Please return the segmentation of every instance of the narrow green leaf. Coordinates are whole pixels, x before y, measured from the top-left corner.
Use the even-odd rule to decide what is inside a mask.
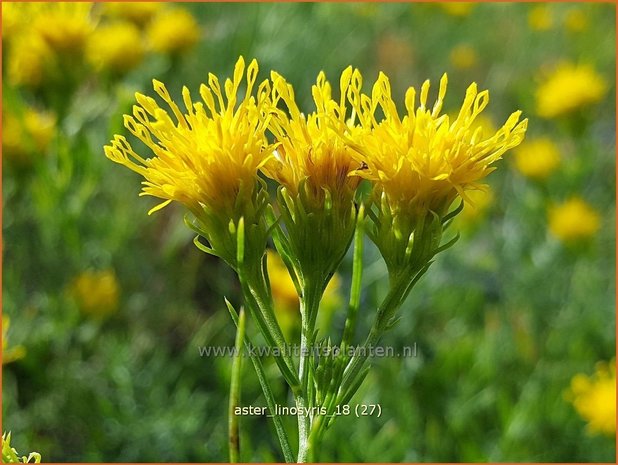
[[[245,337],[244,345],[248,352],[253,365],[266,400],[267,405],[271,413],[277,435],[281,446],[285,461],[292,464],[295,460],[281,417],[274,414],[276,403],[273,393],[268,383],[263,366],[260,359],[253,351],[253,345],[249,337]],[[238,326],[240,322],[238,313],[226,297],[225,302],[234,323]]]
[[[230,463],[238,463],[240,455],[240,433],[239,417],[236,413],[236,408],[240,406],[241,386],[242,360],[242,350],[244,342],[245,326],[245,313],[241,307],[239,315],[235,343],[235,350],[232,365],[232,370],[230,386],[228,429],[229,453]]]

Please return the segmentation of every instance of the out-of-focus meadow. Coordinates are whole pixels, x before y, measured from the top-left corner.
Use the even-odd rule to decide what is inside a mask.
[[[20,452],[39,451],[45,461],[227,461],[227,399],[231,360],[198,356],[199,345],[233,345],[234,329],[222,297],[239,304],[237,279],[225,265],[195,248],[178,206],[147,216],[156,199],[138,198],[139,177],[104,158],[103,147],[114,134],[125,134],[122,115],[131,109],[136,91],[152,95],[152,78],[165,82],[176,100],[184,84],[195,93],[210,72],[228,77],[239,55],[259,60],[262,80],[274,68],[294,84],[301,107],[311,110],[310,87],[321,69],[334,81],[349,63],[360,68],[369,86],[381,70],[388,74],[399,100],[408,86],[449,74],[446,110],[458,108],[471,81],[491,91],[485,126],[498,126],[517,108],[530,120],[525,144],[507,155],[489,179],[490,191],[475,197],[454,224],[463,234],[458,244],[440,256],[409,297],[400,322],[383,340],[384,345],[417,347],[415,358],[379,358],[354,403],[381,403],[382,417],[342,417],[328,433],[320,455],[330,461],[615,461],[615,5],[586,3],[518,4],[318,4],[19,4],[2,2],[3,91],[2,124],[3,264],[3,429],[12,432],[11,446]],[[242,461],[281,461],[272,425],[266,417],[242,417]],[[367,332],[374,309],[386,290],[386,268],[374,247],[367,240],[359,336]],[[290,334],[298,330],[299,311],[282,266],[270,272],[282,324]],[[340,332],[350,281],[350,259],[346,260],[329,295],[331,312],[322,325]],[[265,405],[252,366],[246,364],[243,376],[243,404]],[[265,358],[267,373],[276,378],[276,366]],[[284,396],[284,382],[274,387]]]

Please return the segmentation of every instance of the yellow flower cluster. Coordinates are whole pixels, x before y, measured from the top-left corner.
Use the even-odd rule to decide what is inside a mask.
[[[462,43],[455,46],[451,51],[449,55],[449,59],[454,68],[462,70],[469,69],[477,65],[479,60],[478,55],[475,49],[469,44]]]
[[[102,25],[91,35],[87,48],[87,58],[92,65],[98,70],[109,70],[115,73],[124,73],[140,64],[143,58],[144,50],[141,44],[140,31],[132,22],[115,22]]]
[[[546,178],[553,173],[560,163],[560,153],[558,147],[551,139],[543,137],[538,139],[528,140],[514,151],[514,159],[517,170],[526,176],[535,179],[541,180]]]
[[[553,26],[553,16],[551,8],[551,5],[541,3],[531,8],[528,15],[528,22],[531,29],[537,31],[545,31],[550,30]]]
[[[166,5],[164,2],[107,2],[102,3],[103,13],[108,17],[129,21],[140,27],[144,26],[150,22],[156,15],[160,14],[165,9]]]
[[[456,118],[452,122],[449,116],[440,114],[447,87],[447,75],[442,77],[436,102],[432,108],[428,108],[429,80],[422,85],[418,107],[416,103],[416,89],[409,88],[405,96],[405,106],[407,113],[403,118],[399,116],[396,105],[392,98],[389,79],[381,73],[372,90],[372,95],[355,101],[355,106],[363,127],[371,128],[370,132],[362,133],[353,145],[359,154],[363,168],[356,171],[358,175],[373,182],[378,193],[384,193],[393,211],[410,211],[414,214],[431,211],[442,215],[458,195],[465,199],[465,190],[481,188],[480,181],[493,170],[491,164],[500,159],[504,152],[522,143],[527,126],[527,120],[520,121],[520,111],[514,112],[494,135],[484,135],[483,128],[474,121],[488,104],[489,96],[487,91],[478,92],[476,84],[468,86],[462,106]],[[377,122],[376,113],[379,107],[385,118]]]
[[[4,158],[17,166],[29,166],[36,158],[45,154],[56,132],[56,119],[54,115],[50,113],[41,111],[30,108],[26,108],[21,113],[7,112],[3,114],[3,124],[2,151]]]
[[[332,122],[336,121],[353,135],[361,129],[346,126],[346,104],[345,97],[349,91],[358,94],[362,81],[359,71],[348,67],[342,74],[340,82],[340,92],[342,97],[336,102],[332,97],[332,89],[323,72],[320,73],[312,91],[317,110],[306,116],[299,110],[294,100],[294,90],[280,74],[272,73],[273,101],[271,102],[274,114],[269,127],[278,143],[274,156],[264,165],[263,173],[284,186],[294,195],[298,193],[298,189],[304,183],[308,195],[318,209],[322,206],[326,192],[336,198],[345,198],[350,199],[360,180],[357,176],[351,176],[352,172],[359,166],[354,151],[341,136],[339,128],[333,126]],[[280,98],[287,105],[288,112],[275,110]]]
[[[600,215],[588,204],[580,198],[574,197],[561,204],[553,206],[549,211],[549,227],[554,236],[563,241],[568,243],[572,243],[592,236],[597,232],[600,227]]]
[[[245,97],[239,102],[237,95],[245,74],[245,63],[242,56],[235,65],[233,80],[227,79],[222,87],[217,77],[211,74],[209,78],[209,85],[200,86],[201,102],[194,103],[187,87],[183,88],[183,98],[187,114],[183,114],[161,82],[153,80],[155,91],[169,107],[171,114],[157,104],[156,100],[141,94],[135,94],[139,105],[133,106],[133,116],[125,115],[125,127],[155,153],[155,158],[145,158],[135,153],[124,136],[116,136],[111,145],[105,147],[105,153],[111,160],[124,165],[143,176],[147,180],[142,193],[166,200],[148,213],[153,212],[167,205],[174,200],[181,202],[198,217],[202,216],[201,209],[207,208],[232,217],[236,207],[249,201],[254,191],[258,171],[273,154],[273,146],[267,144],[265,136],[266,119],[261,110],[264,98],[264,86],[260,86],[259,101],[251,96],[258,72],[258,64],[254,59],[247,68]]]
[[[591,66],[585,65],[562,64],[538,87],[536,94],[537,115],[546,118],[552,118],[564,115],[598,102],[604,97],[608,89],[605,81]]]
[[[9,27],[3,30],[3,39],[9,43],[8,57],[9,55],[8,70],[10,81],[15,84],[35,87],[40,85],[46,77],[57,75],[62,67],[81,55],[87,40],[95,25],[94,19],[90,13],[92,3],[60,2],[26,2],[22,3],[2,3],[3,16],[8,17]]]
[[[150,47],[156,52],[172,54],[178,54],[192,47],[198,40],[200,36],[200,29],[194,17],[188,11],[177,8],[175,9],[170,9],[164,13],[155,16],[146,31]]]
[[[77,276],[73,282],[70,291],[76,302],[79,308],[84,314],[97,319],[103,319],[116,312],[118,305],[120,291],[118,281],[115,274],[112,270],[105,270],[101,271],[86,271]]]
[[[472,2],[448,1],[446,2],[440,2],[435,5],[440,7],[443,11],[452,16],[459,17],[464,17],[469,15],[476,4]]]
[[[581,32],[587,29],[589,21],[588,17],[584,11],[580,8],[573,8],[566,13],[564,20],[564,25],[567,30],[572,33],[576,33]]]
[[[572,378],[570,390],[566,396],[573,404],[576,410],[583,419],[587,421],[587,431],[592,434],[603,434],[613,437],[616,432],[616,378],[615,363],[612,359],[611,363],[598,363],[594,375],[590,376],[579,374]]]
[[[13,2],[1,4],[4,20],[3,39],[9,43],[8,60],[9,79],[13,84],[36,87],[49,80],[62,81],[67,73],[77,72],[83,59],[99,71],[103,70],[115,75],[122,74],[139,65],[146,51],[175,55],[187,50],[195,44],[200,35],[199,25],[189,12],[181,8],[160,3],[125,2],[105,3],[99,8],[94,8],[91,2]]]
[[[490,132],[489,125],[477,119],[488,103],[488,91],[479,92],[475,83],[469,87],[459,113],[453,118],[440,114],[447,87],[447,76],[442,77],[436,103],[428,109],[429,81],[423,84],[417,106],[415,88],[408,89],[405,99],[406,114],[401,118],[392,97],[389,79],[381,72],[370,95],[362,94],[362,74],[351,67],[344,69],[339,80],[339,99],[333,98],[331,86],[322,72],[312,90],[316,110],[308,114],[302,113],[295,102],[293,87],[277,72],[259,85],[256,97],[252,96],[258,70],[255,59],[247,68],[246,91],[242,101],[237,96],[243,78],[245,65],[242,56],[236,64],[233,77],[222,86],[214,75],[200,89],[201,102],[194,103],[187,88],[182,89],[185,113],[174,102],[162,82],[154,81],[155,90],[171,111],[162,109],[153,98],[138,93],[132,116],[125,116],[125,126],[155,154],[148,159],[135,152],[125,137],[117,135],[104,152],[109,158],[132,169],[146,178],[142,194],[164,199],[151,213],[175,200],[185,205],[205,226],[214,224],[208,218],[217,218],[218,237],[222,237],[229,221],[238,221],[242,216],[256,224],[256,192],[262,192],[259,172],[282,186],[286,228],[299,262],[293,266],[304,268],[318,259],[306,244],[316,232],[306,228],[333,228],[332,241],[323,236],[321,246],[335,263],[345,252],[354,229],[353,201],[356,189],[363,178],[373,183],[373,200],[385,199],[390,215],[406,218],[404,232],[385,226],[387,234],[404,234],[407,241],[417,219],[433,214],[443,217],[458,196],[467,199],[466,190],[484,189],[481,180],[494,169],[491,165],[523,140],[528,120],[520,121],[520,111],[513,113],[500,129]],[[235,256],[228,240],[225,255],[231,262]],[[321,215],[332,208],[334,217]],[[307,218],[308,223],[299,223],[299,218]],[[304,279],[302,270],[298,269],[299,278]]]

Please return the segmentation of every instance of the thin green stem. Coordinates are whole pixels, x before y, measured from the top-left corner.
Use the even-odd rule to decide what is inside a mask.
[[[342,383],[339,392],[341,398],[348,397],[348,392],[350,387],[355,386],[355,382],[369,356],[369,351],[373,349],[386,329],[392,317],[402,304],[411,286],[409,280],[403,279],[396,279],[389,292],[378,309],[374,323],[363,345],[356,350],[344,372]]]
[[[235,463],[239,462],[240,452],[239,417],[236,413],[236,409],[240,406],[241,386],[242,360],[242,350],[244,342],[245,326],[245,313],[241,308],[238,321],[235,343],[235,351],[232,366],[230,389],[228,425],[228,435],[230,463]]]
[[[243,297],[252,317],[256,322],[267,344],[272,348],[277,348],[280,354],[274,358],[283,376],[295,395],[299,394],[301,387],[300,382],[297,375],[294,370],[294,365],[283,342],[276,337],[273,333],[273,327],[264,317],[262,310],[265,305],[264,300],[256,299],[256,293],[248,283],[241,277],[241,288],[243,292]]]
[[[303,292],[300,300],[301,318],[301,340],[299,370],[299,377],[301,384],[301,396],[297,398],[299,435],[299,445],[298,462],[303,463],[307,461],[308,445],[308,439],[311,428],[312,419],[309,415],[305,414],[305,408],[299,407],[307,407],[313,404],[313,400],[309,396],[312,387],[311,370],[310,362],[313,355],[313,351],[315,331],[315,322],[321,296],[320,287],[315,285],[310,281],[303,280],[302,287]]]
[[[284,458],[287,463],[291,463],[295,462],[294,456],[283,423],[281,416],[276,415],[276,402],[272,391],[269,385],[266,377],[264,368],[260,359],[255,353],[253,349],[254,346],[249,337],[245,337],[244,345],[248,352],[253,365],[266,400],[267,405],[271,414],[277,435],[280,443]],[[239,317],[236,311],[229,301],[226,300],[226,305],[235,324],[239,326]]]
[[[341,351],[345,354],[348,348],[352,343],[356,326],[356,321],[360,302],[363,268],[362,255],[363,257],[364,234],[364,208],[361,204],[357,218],[357,225],[354,238],[354,246],[352,276],[350,298],[348,309],[348,314],[345,323],[341,344]]]
[[[251,302],[257,310],[260,327],[265,338],[270,346],[279,350],[279,355],[275,359],[284,377],[295,395],[299,394],[302,388],[300,379],[295,372],[295,365],[290,354],[281,329],[274,315],[271,301],[266,296],[266,291],[264,288],[264,282],[261,278],[251,279],[251,282],[241,283],[244,299]]]

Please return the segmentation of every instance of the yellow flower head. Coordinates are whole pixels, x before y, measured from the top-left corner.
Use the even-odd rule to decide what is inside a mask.
[[[451,63],[455,69],[465,70],[473,67],[477,64],[478,60],[478,55],[474,48],[469,44],[463,43],[455,46],[451,51],[449,58]]]
[[[131,22],[118,22],[99,26],[90,38],[87,47],[87,58],[98,70],[108,70],[115,73],[122,73],[126,72],[140,64],[144,53],[140,31]]]
[[[532,7],[528,14],[528,23],[531,29],[537,31],[545,31],[550,30],[553,26],[553,17],[550,5],[546,4],[540,4]]]
[[[541,180],[546,178],[553,173],[560,163],[560,153],[558,148],[554,142],[548,138],[537,138],[539,139],[528,140],[515,150],[514,155],[515,166],[522,174],[528,177]]]
[[[355,173],[374,182],[374,193],[385,195],[392,209],[413,215],[431,211],[442,215],[458,194],[466,199],[465,190],[479,188],[481,180],[493,170],[491,164],[500,159],[504,152],[522,143],[527,126],[527,119],[519,121],[521,112],[515,111],[495,134],[485,135],[484,128],[474,121],[489,102],[488,91],[478,92],[476,84],[470,85],[459,113],[452,122],[447,115],[440,114],[447,87],[447,75],[442,76],[437,100],[431,109],[427,107],[430,84],[426,80],[421,89],[419,106],[416,105],[416,91],[412,86],[406,93],[405,99],[406,115],[401,119],[392,98],[389,80],[382,72],[373,88],[371,98],[364,96],[360,105],[355,105],[363,126],[371,126],[373,131],[354,144],[365,167]],[[375,113],[379,106],[385,118],[378,122]]]
[[[165,4],[161,2],[104,2],[102,5],[104,14],[111,17],[121,18],[131,22],[139,26],[142,26],[149,22],[152,18],[164,8]]]
[[[245,61],[241,56],[235,66],[233,80],[227,79],[222,89],[217,77],[209,74],[209,85],[201,84],[200,93],[203,102],[193,103],[189,90],[185,87],[182,92],[186,113],[182,113],[161,82],[154,80],[154,89],[170,108],[171,115],[157,104],[156,99],[136,93],[137,105],[133,107],[133,116],[125,115],[125,126],[154,153],[154,157],[147,158],[137,154],[123,136],[116,135],[110,146],[105,147],[106,156],[142,175],[145,179],[142,195],[149,195],[166,200],[148,212],[154,212],[174,201],[179,201],[199,217],[203,208],[225,215],[234,213],[238,202],[242,206],[250,199],[257,181],[257,172],[272,154],[273,146],[268,146],[264,133],[267,124],[261,110],[264,98],[260,97],[258,101],[251,94],[258,72],[258,65],[255,60],[248,66],[246,80],[247,89],[244,98],[239,101],[237,94],[245,73]]]
[[[607,91],[607,85],[605,81],[591,66],[583,65],[577,66],[570,64],[561,64],[549,78],[538,87],[536,94],[537,115],[546,118],[552,118],[566,114],[600,101],[605,95]]]
[[[56,132],[56,118],[52,113],[38,111],[28,107],[20,116],[12,113],[5,113],[3,116],[3,132],[2,143],[3,155],[9,160],[18,165],[24,166],[30,164],[35,156],[40,156],[44,155]]]
[[[35,3],[32,27],[35,32],[40,35],[53,50],[66,53],[80,52],[83,48],[89,35],[94,30],[94,23],[91,17],[91,10],[92,4],[87,2],[52,2],[48,3]]]
[[[348,91],[359,92],[362,81],[359,71],[348,67],[342,74],[340,82],[341,98],[336,102],[332,97],[331,86],[322,71],[318,76],[317,83],[311,88],[316,107],[315,111],[306,116],[296,106],[293,87],[280,75],[273,73],[273,106],[281,99],[285,104],[289,112],[277,111],[271,121],[270,128],[278,143],[275,155],[262,169],[265,174],[287,188],[292,195],[296,195],[303,184],[312,204],[317,208],[322,208],[326,194],[334,199],[351,200],[351,196],[359,183],[359,178],[350,174],[360,166],[354,159],[353,152],[341,136],[341,131],[353,133],[358,130],[346,123],[346,96]]]
[[[20,4],[15,2],[2,2],[1,6],[2,12],[2,36],[3,40],[12,39],[22,29],[23,25],[22,11]]]
[[[200,28],[194,17],[187,10],[176,8],[162,11],[161,14],[153,18],[146,31],[149,43],[153,50],[160,53],[175,54],[183,52],[192,47],[200,39]]]
[[[446,13],[453,16],[462,17],[468,16],[471,12],[476,3],[470,2],[448,1],[446,2],[441,2],[436,4],[443,9]]]
[[[549,227],[554,236],[565,242],[573,242],[591,237],[597,232],[600,227],[600,215],[589,205],[580,198],[574,197],[559,205],[553,206],[549,211]]]
[[[29,87],[37,87],[42,84],[47,72],[55,63],[55,58],[53,52],[46,42],[38,34],[27,34],[10,43],[8,66],[8,74],[10,82],[16,85],[21,85]]]
[[[77,276],[71,287],[71,294],[75,299],[80,309],[85,314],[97,318],[104,318],[117,311],[119,298],[119,285],[115,273],[111,270],[98,271],[100,272],[90,271],[84,272]]]
[[[567,398],[572,402],[576,410],[583,419],[587,421],[587,429],[590,434],[603,434],[613,437],[616,432],[616,380],[615,363],[612,359],[611,363],[598,363],[594,375],[590,376],[578,374],[572,378],[570,390],[567,394]]]
[[[564,20],[564,25],[567,30],[572,33],[576,33],[581,32],[587,29],[588,25],[588,18],[585,12],[580,8],[573,8],[566,13]]]

